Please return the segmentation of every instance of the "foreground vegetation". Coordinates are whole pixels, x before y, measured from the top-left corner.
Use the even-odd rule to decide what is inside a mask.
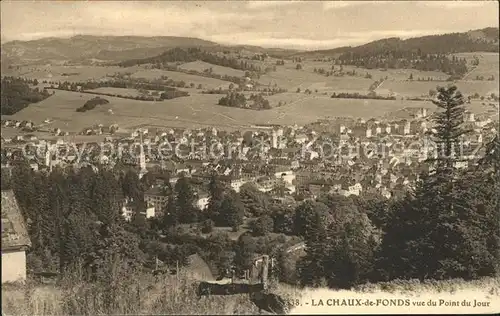
[[[2,286],[2,311],[9,315],[94,315],[157,314],[187,315],[234,314],[257,314],[259,309],[250,302],[248,295],[217,296],[205,297],[199,300],[195,293],[196,281],[193,277],[184,275],[178,279],[174,276],[168,276],[156,278],[148,274],[134,274],[133,277],[122,278],[111,284],[86,282],[78,278],[78,274],[74,273],[71,277],[66,277],[56,285],[42,285],[30,280],[26,285],[8,284]],[[482,292],[493,301],[495,297],[500,297],[500,278],[484,278],[468,282],[458,279],[439,281],[397,280],[375,284],[363,284],[350,289],[351,296],[367,293],[381,293],[381,299],[384,294],[415,295],[445,293],[459,294],[463,291],[472,290],[479,296]],[[271,282],[270,291],[280,295],[288,302],[307,298],[311,295],[317,299],[319,289],[300,288]],[[344,291],[330,291],[327,298],[335,298],[346,293]]]
[[[206,314],[253,314],[258,313],[258,309],[250,301],[247,295],[238,295],[227,297],[210,297],[199,300],[196,294],[196,281],[187,277],[177,280],[174,276],[162,277],[156,280],[152,275],[136,274],[131,277],[122,275],[119,279],[109,284],[103,282],[91,283],[76,279],[72,277],[63,279],[58,285],[38,285],[32,282],[23,287],[18,285],[2,286],[2,312],[11,315],[96,315],[169,314],[173,315]]]

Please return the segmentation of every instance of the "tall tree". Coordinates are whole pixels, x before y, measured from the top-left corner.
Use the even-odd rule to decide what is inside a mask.
[[[218,180],[215,174],[211,176],[209,187],[209,199],[207,209],[208,217],[216,223],[220,222],[220,213],[223,200],[224,196],[224,187],[220,180]]]
[[[269,198],[267,194],[259,191],[255,184],[251,183],[245,183],[240,189],[239,195],[245,207],[245,214],[249,217],[260,216],[268,213],[270,205]]]
[[[439,95],[434,103],[440,108],[434,119],[436,132],[433,136],[439,152],[426,162],[435,168],[432,172],[422,175],[415,191],[414,199],[407,199],[393,214],[391,221],[386,229],[381,251],[382,255],[381,261],[385,261],[386,269],[380,266],[380,270],[385,270],[385,278],[432,278],[436,279],[457,278],[471,279],[483,275],[492,274],[491,253],[483,247],[487,242],[485,233],[494,233],[481,223],[486,223],[484,208],[474,196],[474,189],[465,185],[464,176],[454,165],[458,159],[456,151],[462,136],[468,132],[463,127],[464,99],[455,86],[447,88],[438,88]]]
[[[245,270],[250,269],[252,265],[253,261],[253,257],[256,250],[256,245],[254,240],[249,233],[243,233],[239,238],[237,242],[235,255],[234,260],[235,265],[238,272],[241,273]]]
[[[216,226],[227,226],[232,227],[235,232],[243,222],[244,214],[244,206],[240,199],[239,195],[235,191],[231,191],[225,195],[224,199],[221,205],[219,221]]]
[[[307,220],[308,222],[306,228],[305,238],[306,246],[306,256],[301,261],[298,267],[299,271],[300,280],[303,285],[316,286],[323,285],[325,282],[325,258],[328,251],[328,237],[326,227],[325,219],[323,215],[320,211],[313,211]]]
[[[194,203],[195,197],[194,192],[188,178],[184,177],[180,177],[175,185],[176,199],[176,205],[180,223],[191,223],[197,221],[198,213],[193,203]]]
[[[325,217],[329,212],[328,207],[324,204],[320,202],[309,201],[305,201],[298,206],[295,211],[294,222],[294,231],[296,235],[305,237],[307,239],[310,235],[314,234],[314,230],[318,228],[316,221],[318,217],[315,215],[319,214],[320,217]]]

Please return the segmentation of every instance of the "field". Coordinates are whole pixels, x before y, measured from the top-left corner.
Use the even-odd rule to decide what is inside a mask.
[[[99,88],[90,90],[86,90],[86,91],[91,92],[102,93],[119,95],[132,97],[136,97],[141,95],[137,89],[116,88],[112,87],[103,87]]]
[[[242,77],[243,75],[244,77],[245,71],[240,70],[211,64],[201,61],[197,61],[193,62],[187,63],[180,65],[180,69],[199,71],[197,72],[202,72],[206,69],[212,68],[214,74],[223,75]]]
[[[363,78],[368,72],[372,77],[373,81],[388,77],[387,79],[400,80],[407,80],[411,73],[416,80],[418,77],[425,78],[431,77],[435,80],[444,80],[450,76],[446,74],[438,71],[422,71],[407,69],[389,69],[385,70],[377,69],[371,69],[357,68],[359,67],[344,65],[346,66],[342,66],[344,72],[349,72],[354,70],[359,78]],[[335,65],[331,62],[327,62],[310,60],[305,60],[300,63],[302,67],[302,71],[309,72],[314,74],[314,68],[318,69],[322,68],[326,71],[331,70],[332,65],[337,71],[340,67],[339,65]],[[296,70],[296,63],[289,61],[283,66],[277,66],[277,69],[281,69]]]
[[[217,79],[199,76],[177,72],[155,69],[143,69],[141,68],[132,73],[131,77],[137,79],[142,78],[150,80],[155,79],[159,79],[163,76],[166,76],[170,79],[177,81],[184,81],[188,87],[192,83],[194,83],[196,87],[200,84],[202,85],[203,89],[215,89],[219,88],[226,89],[232,83]]]
[[[204,89],[208,89],[227,88],[230,83],[226,81],[176,72],[153,69],[147,69],[137,66],[124,68],[111,66],[102,67],[94,66],[60,66],[41,65],[37,66],[23,66],[18,69],[7,69],[1,74],[5,76],[19,76],[31,79],[36,79],[40,82],[45,81],[59,81],[78,82],[103,79],[118,73],[124,74],[131,74],[131,78],[158,79],[162,76],[165,76],[176,81],[184,81],[188,85],[193,82],[197,87],[200,83]],[[63,76],[64,73],[69,76]]]
[[[393,92],[400,96],[411,97],[427,96],[430,90],[436,90],[437,86],[447,86],[449,82],[416,81],[398,81],[386,80],[379,88],[375,90],[378,93],[382,94],[387,91]],[[465,95],[471,95],[477,93],[482,96],[486,96],[492,93],[498,94],[499,89],[498,82],[492,81],[475,81],[467,80],[469,81],[460,80],[455,83],[460,91]]]
[[[261,76],[258,82],[264,85],[268,85],[272,87],[277,84],[277,87],[286,89],[290,92],[295,92],[299,87],[303,92],[306,88],[315,92],[316,88],[319,92],[354,92],[367,93],[369,87],[375,80],[367,79],[360,77],[328,77],[308,71],[291,69],[286,69],[278,67],[276,72],[271,72]]]
[[[466,53],[456,54],[457,57],[461,58],[465,58],[470,65],[470,61],[473,60],[474,56],[478,57],[479,61],[479,65],[464,78],[464,80],[475,80],[476,76],[482,76],[486,79],[491,76],[495,77],[496,84],[498,88],[499,72],[499,53],[476,52],[478,53]]]
[[[40,82],[44,80],[51,81],[59,81],[78,82],[90,80],[98,80],[104,78],[108,75],[112,75],[116,73],[121,73],[134,72],[138,70],[137,67],[124,68],[116,67],[79,66],[67,66],[45,65],[39,65],[35,66],[32,65],[28,66],[23,66],[18,69],[8,69],[3,72],[2,75],[9,76],[19,76],[32,79],[36,79]]]
[[[228,296],[214,296],[197,299],[195,291],[197,277],[193,275],[182,275],[178,280],[173,276],[166,276],[156,280],[150,275],[137,274],[130,278],[122,279],[109,285],[93,285],[80,281],[76,278],[64,279],[60,285],[36,285],[30,282],[26,286],[16,285],[2,285],[2,312],[8,315],[60,315],[139,314],[170,314],[181,315],[196,314],[200,315],[221,314],[257,314],[258,310],[245,294]],[[494,313],[500,309],[500,279],[487,278],[467,283],[461,280],[415,282],[411,281],[397,281],[359,286],[350,290],[310,289],[275,283],[270,283],[270,292],[280,295],[288,302],[301,304],[290,309],[290,314],[345,314],[406,313],[410,308],[413,313]],[[426,305],[420,307],[410,306],[384,306],[381,301],[387,299],[407,299],[411,302],[422,301],[426,303],[432,300],[437,302],[461,301],[473,301],[489,302],[488,307],[456,306],[451,307]],[[375,303],[379,300],[378,306],[332,306],[326,302],[330,299],[354,299],[369,300]],[[110,307],[106,306],[105,294],[114,293],[111,297]],[[323,300],[323,306],[318,306],[319,299]]]
[[[488,96],[492,93],[495,93],[498,97],[499,93],[499,81],[470,81],[472,80],[464,81],[462,80],[457,82],[456,84],[459,89],[464,95],[471,95],[477,93],[481,96]],[[498,70],[497,73],[498,75]]]
[[[9,118],[19,120],[30,120],[36,123],[40,123],[47,118],[54,120],[46,128],[60,128],[64,131],[77,132],[96,124],[110,125],[116,123],[122,129],[128,130],[142,125],[152,127],[187,127],[192,128],[215,127],[223,129],[244,129],[256,124],[304,125],[323,118],[332,117],[360,117],[365,118],[378,117],[405,107],[418,107],[435,108],[431,102],[398,100],[393,101],[381,100],[335,99],[325,96],[316,94],[308,95],[296,93],[289,93],[279,94],[269,97],[271,104],[278,104],[279,100],[287,103],[283,106],[274,108],[270,110],[258,111],[227,107],[216,105],[221,95],[207,95],[193,92],[190,96],[156,102],[150,102],[111,97],[105,97],[110,103],[83,113],[76,112],[77,108],[83,105],[92,95],[73,92],[56,90],[56,94],[37,104],[33,104]],[[482,113],[487,109],[479,103],[471,106],[471,110],[476,113]]]
[[[414,79],[421,78],[445,79],[448,75],[438,72],[423,72],[405,69],[370,70],[348,66],[344,66],[344,71],[356,70],[358,76],[328,77],[314,72],[314,68],[331,69],[332,63],[309,60],[301,61],[303,70],[295,70],[296,63],[286,59],[284,66],[276,66],[276,71],[262,75],[258,80],[260,85],[287,89],[288,92],[266,97],[274,109],[263,111],[254,111],[217,105],[221,95],[202,94],[199,85],[206,89],[228,88],[231,82],[172,71],[153,69],[137,66],[127,68],[88,66],[52,66],[48,65],[24,66],[19,69],[8,69],[4,75],[23,76],[40,80],[85,81],[91,79],[99,80],[118,73],[131,76],[136,79],[158,79],[165,76],[176,81],[184,81],[188,87],[194,84],[196,88],[183,88],[189,92],[190,96],[156,102],[150,102],[111,97],[104,97],[111,102],[84,113],[77,113],[76,109],[94,96],[87,94],[56,90],[56,94],[37,104],[33,104],[12,116],[14,120],[29,120],[39,123],[48,118],[55,120],[46,128],[60,128],[64,131],[78,132],[95,124],[109,125],[115,123],[123,130],[127,131],[138,126],[163,127],[187,127],[191,128],[214,127],[225,129],[249,129],[258,124],[304,125],[323,118],[346,117],[366,118],[381,117],[407,107],[418,107],[435,108],[431,102],[401,100],[401,98],[427,96],[430,89],[435,90],[437,86],[445,86],[450,83],[443,81],[407,81],[411,73]],[[460,91],[467,96],[477,93],[483,97],[492,93],[499,94],[498,78],[494,81],[461,80],[456,82]],[[398,100],[377,100],[335,99],[329,98],[333,92],[343,92],[367,94],[371,85],[382,77],[387,79],[375,91],[381,95],[395,93]],[[478,72],[486,76],[489,72],[498,74],[498,54],[476,53],[480,58],[480,64],[472,73]],[[243,76],[243,71],[197,61],[181,65],[182,68],[201,71],[212,66],[214,73]],[[96,92],[112,93],[135,96],[139,93],[132,89],[98,88]],[[489,108],[476,101],[468,107],[477,114],[486,112]],[[265,66],[275,65],[276,59],[270,59],[263,62],[248,60],[248,62]],[[469,60],[476,54],[459,54]],[[366,73],[371,73],[372,79],[363,78]],[[304,93],[308,89],[311,93]]]

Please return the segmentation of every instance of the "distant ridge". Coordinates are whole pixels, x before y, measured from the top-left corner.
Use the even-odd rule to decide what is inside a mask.
[[[415,51],[419,50],[423,53],[434,54],[441,53],[439,54],[470,52],[480,51],[495,52],[499,52],[499,28],[491,27],[460,33],[451,33],[410,38],[405,40],[395,37],[373,41],[359,46],[351,47],[350,46],[331,49],[302,52],[294,56],[329,56],[334,57],[341,54],[350,53],[361,55],[375,55],[389,51]]]
[[[210,51],[220,51],[228,49],[237,50],[244,50],[256,53],[264,53],[281,58],[296,56],[326,56],[333,57],[347,53],[372,55],[378,52],[391,50],[406,51],[420,50],[425,53],[445,53],[484,51],[493,52],[499,52],[499,28],[495,27],[487,28],[460,33],[452,33],[417,37],[404,40],[397,38],[386,38],[355,47],[346,46],[331,49],[310,51],[303,51],[275,48],[265,48],[248,45],[223,45],[210,41],[197,38],[169,36],[107,36],[77,35],[70,38],[58,38],[52,37],[28,41],[21,41],[17,40],[3,43],[1,53],[3,63],[13,63],[56,60],[61,61],[78,61],[94,59],[108,61],[120,61],[157,56],[172,48],[190,48],[195,47]]]
[[[52,37],[29,41],[13,41],[2,44],[2,60],[6,58],[13,61],[20,60],[76,60],[88,58],[102,59],[107,58],[115,58],[113,52],[120,58],[128,59],[127,50],[132,57],[142,54],[141,56],[147,56],[149,50],[153,50],[150,54],[154,54],[158,53],[157,49],[161,47],[161,51],[175,47],[206,47],[217,46],[217,43],[195,38],[167,36],[155,37],[129,36],[104,36],[78,35],[65,39]]]

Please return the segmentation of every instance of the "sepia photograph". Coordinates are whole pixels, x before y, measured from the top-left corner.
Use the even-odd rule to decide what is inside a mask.
[[[41,1],[1,0],[1,110],[2,316],[117,315],[486,314],[500,313],[500,277],[499,2],[495,0],[456,1],[221,1]]]

